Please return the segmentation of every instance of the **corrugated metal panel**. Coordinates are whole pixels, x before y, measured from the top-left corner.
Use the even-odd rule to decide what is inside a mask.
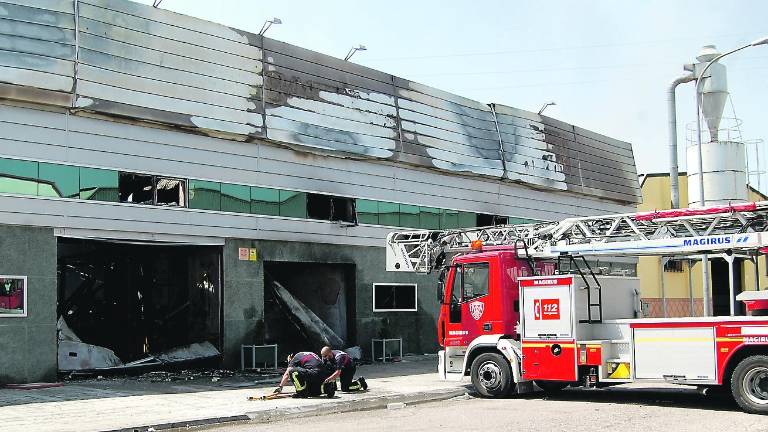
[[[631,146],[627,143],[605,137],[557,120],[525,111],[500,105],[495,105],[499,130],[504,146],[504,153],[508,179],[564,190],[589,194],[606,198],[630,201],[639,200],[640,194]]]
[[[397,78],[396,82],[403,143],[398,159],[402,161],[449,171],[498,177],[503,177],[503,167],[500,157],[500,147],[492,112],[489,107],[481,103],[413,82]]]
[[[266,69],[265,74],[265,92],[267,137],[276,142],[297,145],[322,153],[337,153],[381,159],[393,158],[398,141],[397,113],[391,76],[362,66],[269,39],[264,39]]]
[[[263,112],[261,98],[262,72],[260,37],[249,38],[221,29],[213,31],[209,23],[198,20],[175,21],[180,15],[157,9],[137,7],[134,3],[109,0],[81,0],[79,4],[81,50],[76,107],[85,109],[218,132],[255,137],[263,136]]]
[[[70,96],[74,83],[75,33],[74,5],[72,0],[26,0],[22,1],[0,1],[0,97],[37,102],[41,101],[66,106],[72,102]]]

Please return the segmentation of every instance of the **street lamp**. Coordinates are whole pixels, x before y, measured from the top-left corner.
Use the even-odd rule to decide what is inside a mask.
[[[698,163],[699,185],[700,203],[703,208],[705,205],[703,171],[703,157],[701,137],[701,124],[700,120],[701,100],[700,90],[705,74],[710,67],[724,57],[731,54],[750,47],[768,44],[768,37],[763,37],[743,46],[719,55],[711,60],[707,64],[698,75],[696,79],[695,95],[697,112],[696,117],[697,134],[696,138],[697,142]],[[703,312],[704,316],[711,316],[711,309],[709,303],[709,291],[708,258],[708,254],[702,254],[702,261],[703,297]]]
[[[556,102],[552,101],[545,103],[542,107],[538,112],[539,115],[541,115],[548,106],[552,106],[556,105]]]
[[[349,61],[350,58],[358,51],[364,51],[368,49],[363,45],[359,45],[359,46],[351,48],[344,59],[345,61]]]
[[[279,18],[276,17],[271,20],[266,20],[259,33],[259,35],[263,36],[268,29],[274,24],[278,25],[283,23],[282,22]]]

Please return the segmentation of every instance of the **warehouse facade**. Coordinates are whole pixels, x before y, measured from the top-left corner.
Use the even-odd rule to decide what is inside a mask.
[[[54,379],[57,371],[129,364],[180,347],[206,343],[222,353],[225,367],[239,366],[241,344],[278,344],[282,352],[312,348],[319,338],[368,348],[372,338],[402,337],[405,352],[434,352],[437,277],[384,272],[384,238],[393,229],[443,229],[632,211],[640,196],[631,145],[544,116],[496,104],[487,105],[345,61],[221,25],[122,0],[2,0],[0,28],[5,43],[0,52],[0,278],[7,283],[0,302],[0,346],[17,347],[0,356],[0,383]]]

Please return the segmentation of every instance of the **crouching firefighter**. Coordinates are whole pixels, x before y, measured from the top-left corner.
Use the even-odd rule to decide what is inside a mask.
[[[335,382],[326,383],[326,379],[331,373],[320,357],[316,354],[312,352],[300,352],[288,356],[288,366],[278,386],[273,393],[277,394],[281,393],[284,386],[290,382],[292,383],[295,389],[294,397],[305,397],[325,395],[329,397],[333,397],[336,390]]]
[[[331,368],[336,370],[331,375],[325,379],[325,383],[335,382],[336,378],[340,378],[341,390],[345,392],[350,392],[367,390],[368,386],[364,377],[360,377],[356,380],[353,379],[356,371],[356,367],[352,358],[346,352],[338,350],[333,350],[328,346],[324,346],[321,351],[321,355],[323,359]]]

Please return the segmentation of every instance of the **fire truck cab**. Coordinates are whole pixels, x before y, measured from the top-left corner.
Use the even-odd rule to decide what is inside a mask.
[[[573,266],[577,256],[608,253],[620,255],[671,254],[752,252],[756,258],[758,249],[768,247],[768,203],[753,204],[744,211],[712,209],[647,218],[643,215],[621,215],[570,220],[545,226],[478,228],[464,231],[391,233],[388,239],[387,268],[393,271],[422,271],[440,267],[438,339],[443,349],[439,352],[438,371],[443,378],[459,380],[469,377],[480,396],[491,397],[534,391],[535,387],[551,393],[569,387],[602,387],[635,382],[657,382],[700,386],[703,390],[718,387],[729,390],[743,411],[768,414],[768,316],[768,291],[745,292],[734,298],[745,302],[750,316],[663,318],[640,318],[638,278],[595,276],[587,264]],[[675,238],[677,221],[691,229]],[[694,235],[696,222],[702,222],[703,235]],[[443,266],[447,252],[455,253],[449,263]],[[618,229],[624,222],[629,228],[621,235]],[[571,263],[566,270],[563,260]]]

